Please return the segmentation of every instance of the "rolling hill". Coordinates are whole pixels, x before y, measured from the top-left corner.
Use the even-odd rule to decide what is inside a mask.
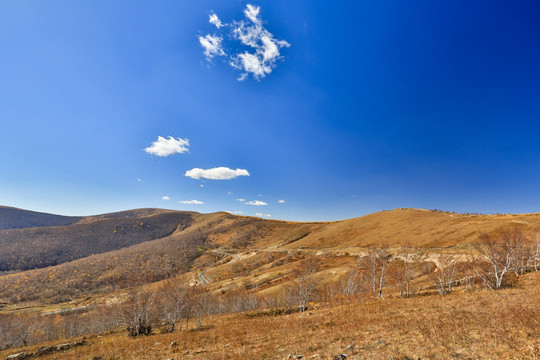
[[[26,301],[62,302],[91,293],[106,293],[116,288],[150,283],[173,277],[181,277],[188,281],[196,281],[198,272],[204,270],[211,281],[209,287],[215,291],[232,289],[241,286],[266,293],[278,290],[299,254],[308,253],[324,256],[324,271],[320,274],[329,281],[343,275],[354,263],[354,256],[363,255],[368,247],[386,247],[391,253],[405,247],[419,249],[424,253],[468,253],[481,232],[494,233],[504,228],[518,227],[532,237],[540,225],[540,214],[500,215],[461,214],[417,209],[400,209],[380,212],[344,221],[300,223],[232,215],[228,213],[203,214],[157,209],[140,209],[80,218],[72,224],[59,226],[48,226],[0,231],[0,266],[4,273],[0,278],[0,301],[11,303]],[[12,211],[10,221],[24,224]],[[22,210],[21,215],[24,219],[28,214]]]
[[[338,348],[354,355],[370,355],[372,339],[382,348],[385,343],[378,340],[382,331],[385,338],[402,337],[387,350],[392,353],[422,354],[431,359],[449,344],[457,351],[470,343],[469,332],[479,333],[487,329],[503,343],[509,328],[513,328],[515,338],[527,345],[537,326],[537,301],[539,272],[533,258],[512,257],[516,267],[524,259],[527,267],[509,269],[504,288],[488,293],[481,262],[476,245],[483,233],[495,236],[517,228],[527,239],[512,249],[524,249],[538,258],[539,244],[535,241],[540,224],[540,214],[460,214],[435,210],[401,209],[380,212],[342,221],[300,223],[232,215],[224,212],[206,214],[156,209],[139,209],[79,218],[71,224],[58,225],[53,214],[50,226],[0,230],[0,258],[6,271],[0,274],[0,350],[22,346],[23,355],[76,358],[82,353],[115,358],[117,349],[123,349],[121,358],[147,358],[149,351],[158,357],[172,356],[179,349],[190,358],[286,358],[274,350],[289,346],[291,333],[301,339],[289,349],[318,358],[335,358]],[[139,305],[151,310],[154,336],[126,340],[126,328],[119,325],[126,308],[137,311]],[[297,271],[310,261],[315,264],[310,275],[314,285],[307,313],[298,313]],[[383,282],[385,301],[381,300],[371,286],[369,255],[384,248],[386,277]],[[513,354],[511,341],[498,350],[484,346],[485,340],[478,338],[471,353],[483,353],[490,359],[496,354]],[[172,334],[164,327],[175,305],[188,306],[181,313],[185,323]],[[452,263],[451,293],[441,296],[436,279],[447,270]],[[430,332],[434,327],[449,336],[435,349],[414,344],[439,339]],[[410,259],[410,294],[403,296],[405,258]],[[361,342],[365,337],[366,322],[377,328],[375,338]],[[59,344],[50,342],[85,335],[83,340]],[[238,340],[229,336],[231,329],[239,325]],[[25,224],[11,212],[11,223]],[[232,349],[243,356],[224,356]],[[172,346],[155,347],[166,340]],[[206,327],[196,323],[205,317]],[[497,333],[499,324],[504,324],[504,331]],[[348,345],[359,340],[357,348]],[[215,343],[209,346],[209,336]]]
[[[75,217],[56,215],[19,209],[11,207],[0,206],[0,230],[28,228],[35,227],[58,226],[67,226],[78,222],[82,217]]]

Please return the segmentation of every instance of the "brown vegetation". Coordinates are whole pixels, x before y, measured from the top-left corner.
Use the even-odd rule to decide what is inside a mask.
[[[60,339],[86,335],[90,339],[82,347],[63,350],[67,359],[83,357],[122,358],[285,358],[294,354],[330,359],[341,353],[360,358],[471,358],[510,358],[510,354],[523,358],[539,355],[539,334],[536,330],[540,308],[532,299],[540,294],[537,275],[540,246],[534,235],[539,215],[502,216],[476,216],[414,210],[396,210],[342,222],[299,224],[239,217],[223,213],[203,215],[189,213],[189,223],[175,222],[178,226],[170,235],[47,268],[9,274],[0,277],[0,299],[5,307],[0,318],[0,347],[30,346],[27,351],[36,351],[31,344],[46,343],[49,348]],[[23,300],[30,306],[72,300],[73,311],[23,311]],[[131,221],[128,213],[114,217],[103,216],[98,222]],[[494,338],[490,348],[482,329]],[[397,234],[401,225],[409,232]],[[442,236],[429,239],[435,232]],[[483,224],[484,231],[474,232]],[[513,341],[503,338],[509,333]],[[513,343],[523,346],[514,350]],[[164,343],[176,341],[173,347]],[[96,222],[87,218],[87,225]]]

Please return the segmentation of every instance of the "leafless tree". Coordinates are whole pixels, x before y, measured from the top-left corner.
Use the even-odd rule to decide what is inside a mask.
[[[171,280],[167,280],[163,285],[159,291],[159,297],[158,301],[161,316],[167,325],[167,332],[174,332],[178,323],[181,330],[182,325],[181,321],[186,316],[187,302],[187,288],[180,282]]]
[[[306,310],[307,303],[311,300],[318,282],[316,276],[319,266],[318,260],[314,256],[309,256],[304,259],[299,261],[299,263],[291,270],[290,277],[293,293],[296,298],[301,312]]]
[[[397,255],[395,260],[393,261],[395,264],[390,273],[390,275],[397,284],[400,290],[400,296],[407,298],[410,296],[410,283],[413,278],[415,270],[415,266],[414,255],[408,252]]]
[[[197,329],[201,328],[202,324],[203,317],[208,314],[211,306],[210,301],[211,301],[209,292],[205,287],[201,286],[196,286],[191,288],[187,298],[188,304],[186,309],[189,310],[189,315],[194,315],[197,319]]]
[[[452,292],[452,286],[457,268],[457,263],[455,259],[449,255],[439,257],[439,263],[435,271],[429,272],[428,275],[430,277],[438,291],[441,295],[445,295]]]
[[[515,229],[509,232],[509,242],[514,246],[514,260],[511,267],[513,272],[517,275],[523,274],[526,270],[530,269],[531,264],[534,262],[535,248],[535,244],[521,231]]]
[[[363,266],[366,270],[370,280],[373,293],[379,297],[384,300],[384,297],[382,293],[382,290],[385,284],[385,277],[388,263],[392,260],[392,256],[383,249],[370,249],[366,257],[359,258],[359,264]]]
[[[339,283],[340,292],[345,296],[354,296],[362,291],[362,274],[356,269],[351,269],[346,275]]]
[[[539,267],[540,249],[540,240],[539,235],[537,230],[536,237],[536,239],[533,250],[533,262],[534,270],[537,271],[538,271]]]
[[[499,236],[494,236],[487,234],[480,235],[480,242],[475,247],[485,261],[475,266],[475,271],[479,277],[483,279],[486,286],[492,289],[498,289],[502,286],[505,274],[512,270],[512,266],[516,262],[517,252],[517,248],[516,244],[521,241],[523,234],[517,229],[513,229],[502,232]]]
[[[157,323],[157,317],[154,307],[156,296],[155,292],[132,290],[128,295],[125,301],[118,306],[118,317],[120,324],[126,328],[129,336],[148,335],[150,334]]]
[[[5,315],[0,315],[0,350],[3,349],[12,347],[25,346],[29,344],[29,340],[34,327],[38,324],[27,316]]]

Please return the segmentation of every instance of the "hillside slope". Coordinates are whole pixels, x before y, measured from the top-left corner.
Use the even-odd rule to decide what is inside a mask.
[[[52,266],[82,258],[95,254],[103,253],[140,243],[168,236],[178,229],[187,227],[192,221],[192,213],[158,210],[150,211],[136,211],[128,213],[112,214],[78,219],[78,222],[61,226],[38,227],[19,229],[0,230],[0,271],[19,271]]]
[[[332,280],[346,273],[354,264],[358,255],[363,255],[368,247],[386,247],[395,252],[402,247],[421,249],[423,254],[454,253],[468,253],[474,250],[471,246],[482,232],[492,233],[508,227],[518,227],[532,238],[540,226],[540,214],[500,215],[475,215],[413,209],[400,209],[380,212],[353,219],[334,222],[300,223],[232,215],[227,213],[200,214],[167,210],[141,209],[124,212],[86,217],[74,225],[0,231],[0,263],[4,269],[26,271],[0,276],[0,300],[12,303],[39,299],[44,302],[57,302],[84,296],[89,293],[106,293],[113,289],[146,284],[177,276],[188,282],[196,281],[203,270],[212,291],[221,291],[241,286],[258,291],[270,292],[285,281],[291,268],[302,254],[309,253],[321,256],[324,270],[319,276]]]
[[[73,224],[79,221],[82,217],[75,217],[56,215],[31,211],[10,207],[0,206],[0,230],[13,229],[50,226],[65,226]]]

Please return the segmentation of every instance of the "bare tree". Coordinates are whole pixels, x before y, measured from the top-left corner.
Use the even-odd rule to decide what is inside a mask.
[[[305,311],[307,304],[312,298],[317,284],[316,273],[319,267],[319,262],[314,256],[308,256],[297,264],[291,271],[290,278],[292,285],[293,293],[296,298],[301,312]]]
[[[373,293],[379,297],[384,300],[384,297],[382,293],[382,290],[385,284],[385,279],[386,271],[388,263],[392,260],[392,256],[383,249],[370,249],[367,256],[359,259],[359,264],[364,266],[367,271],[370,280]]]
[[[414,275],[415,269],[414,255],[409,253],[402,253],[397,255],[395,260],[393,261],[395,264],[391,270],[389,274],[392,279],[397,283],[400,290],[400,296],[407,298],[410,296],[410,283],[412,280]]]
[[[118,317],[120,324],[126,328],[129,336],[148,335],[150,334],[157,323],[157,317],[154,308],[156,293],[147,291],[140,291],[132,290],[128,295],[126,300],[118,306]]]
[[[488,234],[481,234],[479,243],[475,247],[485,261],[475,266],[475,271],[479,277],[483,279],[486,286],[492,289],[497,289],[501,288],[505,274],[512,270],[512,266],[516,261],[517,248],[516,244],[519,242],[523,235],[518,229],[504,231],[499,236],[492,236]]]
[[[428,276],[430,277],[438,291],[442,295],[448,294],[452,292],[452,286],[457,268],[457,262],[452,256],[448,255],[439,258],[439,263],[435,271],[428,272]]]
[[[345,296],[354,296],[362,291],[362,281],[361,277],[362,277],[361,273],[356,269],[352,269],[347,273],[345,278],[340,281],[339,288],[340,292]]]
[[[6,348],[24,346],[28,345],[33,330],[37,323],[27,316],[5,315],[0,315],[0,350]]]
[[[197,319],[197,329],[201,328],[202,324],[203,317],[208,314],[211,306],[210,301],[211,301],[209,292],[205,287],[201,286],[194,286],[188,294],[187,298],[188,302],[187,309],[189,309],[189,314],[194,315]]]
[[[159,304],[161,317],[165,320],[168,332],[174,332],[176,328],[178,322],[180,330],[182,326],[181,320],[185,317],[185,313],[187,308],[187,290],[184,284],[170,280],[169,280],[164,283],[159,292],[159,297],[158,302]]]
[[[533,250],[533,262],[534,270],[537,271],[538,271],[539,267],[540,249],[540,241],[538,231],[537,231],[536,235],[536,239]]]

